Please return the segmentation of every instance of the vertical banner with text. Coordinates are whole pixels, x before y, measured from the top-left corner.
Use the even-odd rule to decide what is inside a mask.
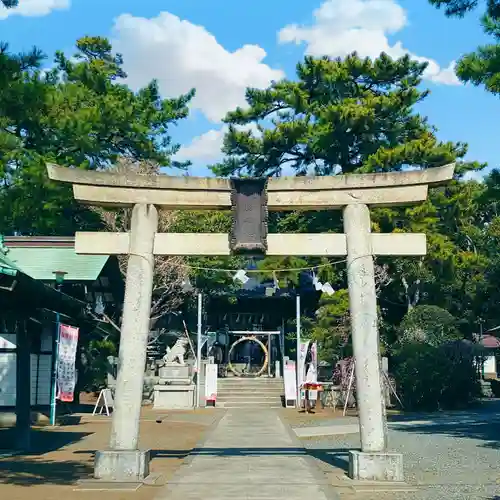
[[[306,382],[311,383],[317,384],[318,380],[317,381],[318,359],[317,344],[318,343],[314,342],[310,344],[311,357],[311,361],[310,365],[306,369]],[[317,400],[317,391],[312,389],[309,393],[310,400]]]
[[[311,361],[317,373],[318,365],[318,353],[317,342],[315,342],[311,344]]]
[[[79,332],[79,328],[60,324],[59,331],[59,343],[57,365],[57,398],[64,402],[72,402],[74,397],[74,391],[76,384],[76,368],[75,366]]]
[[[310,343],[311,341],[307,340],[300,343],[300,350],[298,358],[297,375],[297,379],[298,387],[299,391],[305,379],[306,373],[306,358]]]

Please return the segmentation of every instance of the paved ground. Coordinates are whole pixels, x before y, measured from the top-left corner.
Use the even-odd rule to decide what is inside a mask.
[[[376,487],[368,487],[364,493],[348,486],[354,484],[346,478],[347,450],[360,448],[359,433],[352,433],[352,424],[358,420],[352,417],[332,419],[317,418],[313,416],[304,416],[299,423],[294,415],[292,425],[304,432],[306,426],[322,427],[329,433],[334,426],[342,427],[349,433],[323,437],[317,436],[302,441],[316,458],[319,465],[334,484],[346,486],[338,489],[341,499],[393,500],[403,498],[407,500],[441,500],[446,499],[461,500],[500,499],[500,402],[492,402],[483,408],[473,411],[425,415],[391,417],[389,427],[389,445],[391,450],[404,453],[405,479],[416,491],[397,492],[383,491]]]
[[[475,411],[436,415],[391,416],[389,427],[389,447],[404,454],[405,477],[412,488],[398,491],[367,485],[362,487],[346,478],[347,450],[360,448],[358,433],[353,431],[357,417],[340,417],[339,413],[327,410],[314,415],[300,414],[294,410],[234,411],[202,410],[191,412],[155,412],[145,408],[141,422],[141,446],[153,450],[152,472],[162,473],[168,485],[153,487],[144,486],[136,492],[110,492],[102,493],[74,491],[76,480],[92,477],[93,450],[105,448],[109,435],[109,418],[84,416],[79,424],[61,427],[38,429],[34,432],[34,449],[32,454],[0,457],[0,497],[12,500],[79,500],[101,496],[109,500],[184,500],[204,498],[202,500],[301,498],[355,500],[482,500],[500,500],[500,400]],[[316,436],[299,441],[281,421],[280,416],[306,436],[312,427]],[[197,446],[183,465],[183,460],[203,436],[207,436],[202,445]],[[331,432],[336,431],[333,436],[320,436],[321,432]],[[0,430],[0,443],[4,441],[5,430]]]
[[[315,466],[314,461],[305,451],[303,447],[287,426],[282,423],[276,411],[264,410],[228,410],[215,428],[210,432],[202,446],[193,452],[188,463],[180,467],[175,475],[155,500],[219,500],[232,499],[245,500],[254,499],[267,500],[285,499],[290,500],[308,498],[318,500],[337,499],[336,495],[328,484],[327,477]]]
[[[33,452],[27,455],[8,456],[0,454],[0,499],[5,500],[86,500],[103,497],[107,500],[153,500],[161,487],[143,486],[136,492],[90,492],[74,491],[76,481],[92,478],[94,450],[106,448],[109,439],[110,417],[92,417],[88,415],[81,415],[80,423],[52,428],[38,428],[33,430]],[[140,447],[152,449],[153,458],[151,465],[152,471],[163,475],[164,480],[170,479],[180,465],[218,415],[218,410],[207,410],[191,412],[156,412],[144,407],[141,422]],[[0,429],[0,449],[6,441],[10,429]],[[157,417],[164,418],[161,424],[156,423]]]

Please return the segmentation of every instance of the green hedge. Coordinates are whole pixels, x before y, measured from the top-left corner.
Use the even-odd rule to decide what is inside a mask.
[[[443,409],[453,409],[464,408],[480,395],[480,389],[473,363],[473,354],[470,348],[459,341],[439,346],[434,346],[423,343],[414,343],[405,345],[398,353],[394,373],[399,394],[406,409],[411,410],[422,410],[429,411]]]

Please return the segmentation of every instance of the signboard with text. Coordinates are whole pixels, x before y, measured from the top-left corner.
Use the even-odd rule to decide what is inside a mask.
[[[217,381],[218,369],[217,371],[218,365],[216,364],[205,364],[205,397],[206,401],[216,401],[217,397]]]
[[[296,373],[295,364],[293,361],[289,361],[285,364],[283,373],[284,381],[285,395],[285,399],[286,407],[288,407],[290,401],[296,402],[297,396],[297,392]]]
[[[74,398],[74,391],[76,384],[76,366],[75,368],[78,341],[79,329],[76,327],[60,324],[59,331],[59,341],[57,365],[57,398],[63,402],[72,402]]]

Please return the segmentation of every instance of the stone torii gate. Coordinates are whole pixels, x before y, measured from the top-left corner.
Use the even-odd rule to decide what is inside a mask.
[[[263,254],[277,256],[347,256],[347,268],[353,348],[356,362],[356,381],[362,452],[350,452],[350,476],[354,479],[403,481],[402,455],[387,452],[385,405],[382,388],[373,255],[420,256],[426,254],[426,234],[372,234],[369,206],[399,206],[426,201],[429,186],[443,184],[452,178],[455,167],[451,165],[419,171],[322,177],[297,177],[262,179],[231,179],[159,176],[97,172],[47,165],[50,179],[72,184],[75,199],[85,204],[133,208],[131,226],[129,233],[76,233],[75,252],[82,254],[128,254],[128,264],[119,356],[120,368],[118,373],[109,450],[96,452],[95,478],[107,480],[142,480],[149,472],[149,451],[138,450],[138,436],[152,290],[154,255],[229,255],[233,253]],[[307,210],[342,209],[345,234],[267,234],[267,210]],[[157,233],[157,207],[169,210],[233,210],[233,226],[231,234]]]

